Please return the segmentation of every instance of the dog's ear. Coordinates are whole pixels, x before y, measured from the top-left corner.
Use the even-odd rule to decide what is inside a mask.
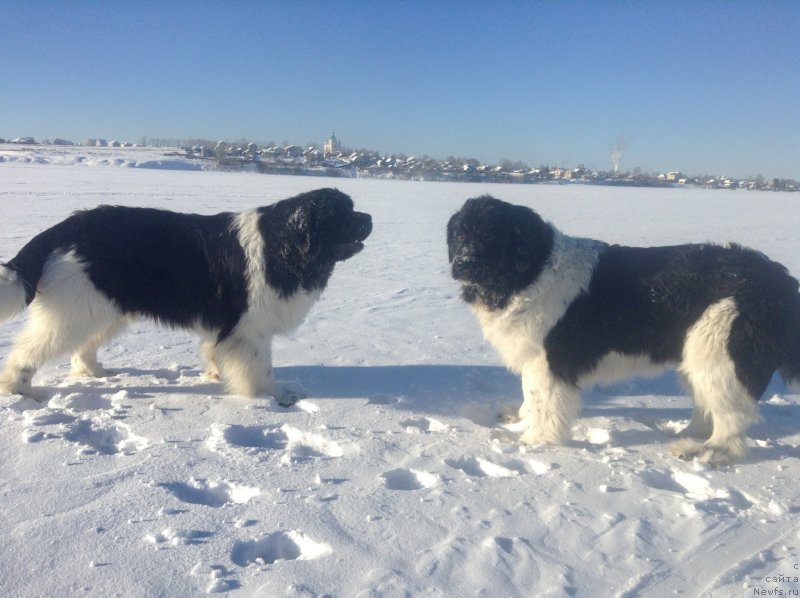
[[[552,227],[545,222],[540,216],[531,209],[521,206],[516,206],[514,221],[511,227],[511,241],[514,253],[514,263],[518,272],[526,273],[532,271],[538,275],[551,252],[554,241],[554,235]]]
[[[311,238],[311,222],[310,224],[311,210],[306,206],[300,206],[290,215],[287,225],[287,236],[290,243],[299,250],[301,254],[306,254],[310,250]]]
[[[512,225],[512,245],[514,253],[514,261],[515,267],[518,272],[525,272],[531,268],[534,255],[534,250],[532,246],[531,239],[525,235],[521,227],[517,225]]]

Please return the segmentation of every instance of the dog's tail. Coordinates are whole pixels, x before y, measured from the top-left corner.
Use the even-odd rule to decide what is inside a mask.
[[[24,280],[15,269],[5,264],[0,264],[0,323],[12,317],[25,308],[27,304],[26,297]]]

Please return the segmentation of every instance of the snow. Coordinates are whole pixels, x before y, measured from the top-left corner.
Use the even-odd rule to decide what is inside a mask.
[[[86,148],[46,148],[28,160],[0,158],[0,259],[9,259],[33,235],[78,209],[103,203],[150,206],[202,213],[247,209],[320,186],[338,186],[374,217],[374,231],[362,253],[337,267],[328,289],[296,332],[274,344],[277,379],[310,395],[289,410],[270,400],[224,396],[219,385],[202,380],[197,338],[141,321],[100,352],[101,361],[115,374],[107,379],[70,379],[67,356],[45,366],[35,382],[47,396],[44,405],[18,396],[0,396],[0,530],[0,590],[3,595],[182,596],[229,592],[239,596],[752,596],[755,589],[792,588],[800,559],[800,398],[774,379],[759,409],[764,419],[751,429],[751,454],[744,463],[714,470],[669,456],[669,438],[689,420],[690,402],[673,373],[653,380],[635,380],[585,392],[583,412],[567,447],[527,447],[519,444],[520,426],[497,424],[501,409],[520,402],[520,386],[487,343],[449,276],[444,234],[446,221],[466,198],[484,193],[532,206],[567,233],[638,245],[733,240],[758,248],[800,275],[800,205],[792,194],[556,186],[484,185],[311,178],[123,167],[161,160],[160,154],[141,149],[89,153]],[[0,324],[0,358],[4,358],[23,317]]]

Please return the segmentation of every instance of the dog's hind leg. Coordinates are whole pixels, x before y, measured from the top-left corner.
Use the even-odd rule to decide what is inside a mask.
[[[683,360],[680,368],[693,390],[697,417],[709,418],[712,428],[710,435],[704,442],[687,438],[673,444],[672,451],[675,455],[685,459],[696,458],[713,465],[726,464],[742,458],[747,453],[746,434],[748,428],[757,418],[757,400],[739,379],[728,348],[732,325],[739,313],[733,299],[725,299],[709,307],[703,315],[688,332],[683,353]],[[694,429],[701,427],[698,422]],[[697,422],[693,413],[693,423]]]
[[[126,322],[124,318],[120,318],[119,320],[101,332],[92,337],[76,351],[72,354],[71,361],[71,375],[76,376],[99,377],[105,377],[109,375],[108,371],[102,367],[97,358],[97,352],[100,346],[109,341],[116,336],[124,329]]]
[[[713,423],[705,405],[695,400],[693,406],[692,414],[690,422],[678,435],[682,438],[690,438],[705,441],[711,436],[713,429]],[[696,395],[691,384],[686,376],[682,376],[685,386],[691,393],[694,398]]]
[[[577,388],[559,379],[550,370],[546,359],[543,355],[542,358],[525,365],[522,370],[522,384],[524,399],[519,412],[520,418],[528,420],[528,426],[520,440],[527,444],[562,444],[570,438],[571,430],[577,418],[580,404],[579,392]]]
[[[71,254],[54,256],[47,261],[37,289],[37,294],[29,309],[29,318],[24,328],[15,339],[12,350],[6,362],[4,371],[0,376],[0,392],[32,396],[31,382],[34,374],[44,362],[53,357],[69,353],[86,345],[97,335],[119,321],[121,314],[111,301],[99,293],[86,275],[81,264]]]

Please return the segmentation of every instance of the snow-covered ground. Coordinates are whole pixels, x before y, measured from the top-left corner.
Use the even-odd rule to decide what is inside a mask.
[[[745,463],[715,470],[671,457],[666,449],[672,434],[688,421],[690,401],[673,375],[588,391],[572,443],[562,447],[525,447],[518,442],[519,430],[497,424],[498,411],[521,400],[519,383],[484,340],[448,272],[444,230],[448,217],[469,197],[485,193],[531,206],[568,233],[635,245],[734,240],[759,248],[800,276],[800,203],[793,194],[555,186],[507,186],[280,177],[252,174],[114,167],[162,160],[160,153],[107,151],[100,156],[75,150],[40,150],[33,160],[0,158],[0,260],[10,259],[30,237],[78,209],[106,203],[209,213],[250,208],[320,186],[338,186],[374,217],[374,231],[361,255],[337,267],[328,290],[295,333],[274,343],[277,378],[310,394],[293,408],[283,409],[272,400],[225,396],[219,386],[203,380],[195,338],[142,321],[101,351],[101,359],[116,375],[104,380],[69,378],[67,357],[48,364],[35,381],[50,397],[44,405],[16,396],[0,396],[0,593],[4,596],[191,596],[215,591],[242,596],[754,596],[758,590],[796,590],[800,566],[800,400],[776,378],[761,404],[762,421],[751,429],[751,454]],[[23,317],[0,324],[0,358],[4,358]]]

